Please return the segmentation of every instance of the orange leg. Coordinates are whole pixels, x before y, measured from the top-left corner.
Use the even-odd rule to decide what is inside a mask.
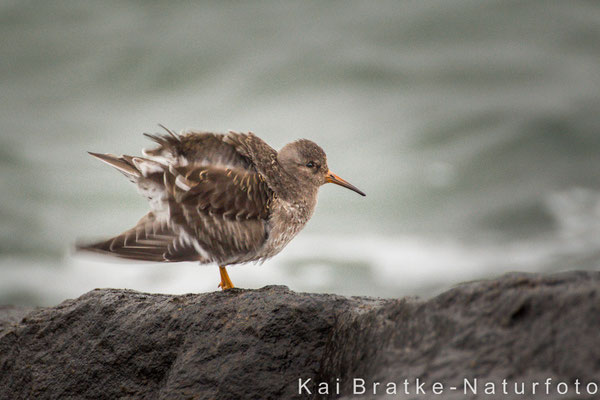
[[[234,288],[234,286],[231,280],[230,279],[225,266],[219,266],[220,273],[221,279],[221,283],[217,286],[223,289],[224,290]]]

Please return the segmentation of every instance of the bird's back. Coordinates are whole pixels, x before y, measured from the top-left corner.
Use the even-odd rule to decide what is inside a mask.
[[[158,147],[151,149],[146,149],[142,152],[150,158],[175,166],[187,166],[191,164],[198,165],[209,165],[217,167],[239,168],[254,170],[252,161],[238,152],[235,147],[225,141],[226,135],[207,132],[197,132],[191,131],[184,134],[178,135],[170,131],[168,135],[158,135],[144,134],[157,143]]]

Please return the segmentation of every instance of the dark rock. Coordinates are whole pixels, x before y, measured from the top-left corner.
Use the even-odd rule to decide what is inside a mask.
[[[26,310],[0,309],[0,399],[53,398],[267,399],[316,397],[319,382],[327,382],[331,398],[336,396],[336,382],[343,397],[352,395],[352,378],[364,378],[367,392],[362,398],[373,397],[373,382],[380,382],[376,395],[385,395],[391,381],[397,385],[398,398],[491,398],[483,394],[485,382],[496,382],[497,398],[524,398],[515,394],[514,383],[525,382],[526,393],[531,394],[531,382],[540,382],[536,393],[543,393],[545,378],[552,378],[551,392],[543,398],[565,398],[557,393],[556,383],[566,382],[571,398],[598,398],[585,392],[589,381],[600,385],[600,272],[573,272],[548,276],[512,274],[493,280],[463,284],[427,302],[414,299],[382,300],[290,292],[286,287],[271,286],[258,290],[244,290],[175,296],[146,294],[125,290],[96,290],[54,307],[32,311],[21,319]],[[478,379],[478,396],[463,393],[464,379]],[[438,380],[444,385],[444,397],[433,395],[431,385]],[[312,393],[298,394],[299,379],[310,380],[306,386]],[[415,381],[419,377],[427,394],[416,393]],[[509,395],[501,396],[503,378],[507,378]],[[404,396],[404,380],[408,378],[410,395]],[[582,395],[575,396],[575,383],[578,378]]]

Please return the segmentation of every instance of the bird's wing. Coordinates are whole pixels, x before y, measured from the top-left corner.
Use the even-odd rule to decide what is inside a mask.
[[[165,186],[170,195],[177,203],[186,204],[190,202],[202,210],[223,216],[225,218],[240,220],[245,219],[266,219],[269,214],[269,209],[272,199],[272,193],[262,176],[256,172],[235,168],[221,168],[209,166],[203,167],[170,167],[165,179]]]
[[[154,134],[143,134],[158,144],[157,148],[144,150],[144,155],[162,163],[177,166],[187,166],[192,164],[196,166],[203,166],[207,165],[218,166],[228,168],[237,168],[252,169],[252,162],[246,157],[241,154],[230,144],[224,141],[226,135],[203,132],[198,132],[192,131],[182,134],[177,134],[163,127],[168,133],[164,135]]]
[[[138,222],[135,227],[111,239],[89,245],[79,246],[80,249],[113,254],[125,258],[152,261],[184,261],[217,262],[227,264],[252,260],[267,238],[266,222],[270,215],[273,193],[261,175],[254,171],[238,168],[227,168],[191,165],[177,167],[138,157],[91,154],[117,169],[138,185],[138,190],[148,198],[152,211]]]
[[[151,212],[139,221],[135,227],[111,239],[86,246],[80,246],[81,249],[110,253],[125,258],[153,261],[193,261],[208,262],[215,261],[225,264],[248,261],[256,258],[257,251],[267,239],[267,223],[274,194],[265,177],[255,167],[255,161],[264,159],[259,153],[260,148],[249,143],[245,147],[226,139],[225,135],[193,132],[179,135],[168,130],[166,135],[146,135],[159,144],[157,148],[143,151],[148,158],[90,153],[95,157],[114,167],[137,185],[139,191],[149,200]],[[278,153],[253,135],[249,135],[270,150],[264,157]]]
[[[211,254],[217,262],[230,264],[231,263],[247,261],[255,257],[256,251],[263,245],[267,238],[266,222],[270,215],[273,193],[261,175],[256,172],[237,168],[189,167],[170,168],[169,174],[165,175],[165,185],[173,201],[169,207],[172,219],[180,225],[185,225],[187,231],[197,239],[201,248]]]

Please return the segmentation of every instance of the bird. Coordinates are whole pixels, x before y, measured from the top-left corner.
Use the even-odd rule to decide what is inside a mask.
[[[252,132],[244,133],[231,131],[227,134],[188,130],[178,134],[160,124],[166,132],[159,134],[143,134],[156,143],[155,148],[142,150],[143,156],[116,155],[89,152],[90,155],[115,168],[136,185],[139,193],[147,198],[150,210],[130,229],[109,239],[76,246],[81,250],[107,254],[127,259],[161,262],[193,261],[202,264],[214,263],[219,267],[220,279],[219,287],[224,291],[234,287],[226,268],[231,265],[253,262],[261,263],[279,253],[304,227],[314,212],[319,188],[326,183],[334,183],[364,196],[366,194],[329,170],[325,151],[310,139],[300,139],[287,144],[277,151]]]

